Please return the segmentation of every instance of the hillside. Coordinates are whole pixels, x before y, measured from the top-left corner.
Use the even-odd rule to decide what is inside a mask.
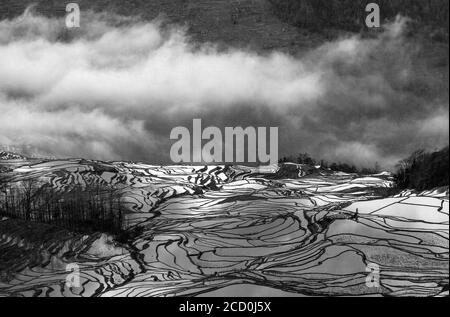
[[[167,23],[185,26],[193,40],[200,42],[209,42],[232,47],[245,47],[259,51],[278,50],[294,53],[316,46],[344,31],[359,31],[365,28],[361,24],[365,15],[365,3],[371,1],[347,2],[342,0],[321,2],[322,9],[311,4],[309,0],[150,0],[130,0],[125,2],[118,0],[77,0],[81,10],[91,10],[99,12],[113,12],[126,16],[138,16],[145,20],[161,19]],[[381,4],[384,20],[392,20],[397,13],[415,18],[419,24],[414,32],[426,34],[432,38],[439,34],[439,40],[448,42],[448,1],[435,0],[427,4],[416,0],[413,5],[407,5],[400,1],[386,1]],[[0,5],[0,19],[12,18],[23,13],[27,6],[34,4],[37,12],[49,16],[65,16],[65,5],[71,1],[41,0],[4,0]]]
[[[25,186],[32,180],[50,187],[56,198],[78,187],[89,188],[97,183],[120,190],[125,234],[121,237],[95,233],[82,234],[60,229],[54,226],[63,211],[73,223],[78,212],[72,204],[48,213],[46,208],[39,208],[38,194],[26,224],[14,217],[0,218],[0,269],[4,275],[0,283],[0,296],[133,296],[214,295],[235,296],[233,286],[252,290],[252,285],[264,286],[268,294],[311,295],[448,296],[448,189],[418,193],[407,191],[393,197],[384,197],[379,193],[393,185],[388,173],[361,177],[355,174],[317,170],[294,164],[267,167],[262,169],[235,166],[156,166],[139,163],[74,160],[25,161],[20,165],[4,162],[9,169],[0,175],[7,189],[0,191],[0,211],[5,212],[5,195],[11,195],[11,188]],[[82,287],[71,288],[61,284],[66,275],[65,266],[75,262],[80,268]],[[368,287],[366,281],[368,264],[380,266],[380,287]]]
[[[398,187],[403,189],[407,188],[411,189],[424,190],[430,189],[442,186],[448,186],[449,182],[449,146],[441,150],[430,153],[420,150],[415,152],[408,158],[401,161],[398,165],[398,170],[395,176],[396,182]]]
[[[287,22],[280,20],[273,11],[272,7],[267,0],[154,0],[150,1],[142,0],[135,0],[127,1],[125,6],[124,1],[112,0],[100,0],[96,1],[78,0],[81,10],[92,10],[101,12],[110,11],[127,16],[139,16],[147,21],[157,18],[163,19],[166,23],[173,23],[187,27],[188,33],[195,41],[204,42],[209,42],[237,47],[246,47],[257,50],[269,50],[274,49],[295,52],[300,49],[317,45],[325,38],[317,34],[312,34],[308,32],[304,32]],[[27,6],[32,3],[36,3],[35,11],[50,16],[65,16],[65,1],[33,0],[5,0],[0,5],[0,19],[9,18],[22,14]]]

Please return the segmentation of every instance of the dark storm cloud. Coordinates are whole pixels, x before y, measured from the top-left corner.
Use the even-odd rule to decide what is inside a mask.
[[[372,165],[377,162],[388,167],[417,147],[435,148],[448,144],[448,71],[435,73],[440,64],[448,65],[448,60],[425,59],[420,43],[409,41],[402,34],[405,21],[400,19],[374,38],[349,37],[327,43],[297,58],[279,53],[263,55],[248,51],[232,49],[219,51],[211,45],[193,48],[182,29],[162,30],[157,22],[147,23],[114,16],[87,15],[80,30],[67,32],[63,21],[27,14],[15,20],[0,22],[0,144],[31,144],[39,149],[57,156],[80,156],[90,158],[140,160],[162,163],[169,162],[170,130],[179,125],[191,127],[193,118],[202,118],[204,126],[280,126],[280,155],[304,151],[325,159]]]

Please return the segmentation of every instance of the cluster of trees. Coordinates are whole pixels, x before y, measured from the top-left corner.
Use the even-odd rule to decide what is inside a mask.
[[[444,186],[449,186],[449,146],[439,151],[429,152],[422,150],[418,150],[414,152],[407,158],[402,160],[398,163],[394,174],[395,188],[399,190],[406,189],[426,190]],[[356,173],[364,175],[376,174],[381,171],[377,163],[373,168],[358,168],[353,165],[345,163],[328,163],[323,160],[318,162],[307,153],[301,153],[295,157],[292,156],[280,158],[280,163],[284,163],[288,162],[301,164],[314,165],[321,165],[322,168],[349,173]]]
[[[17,182],[0,181],[0,216],[4,216],[57,225],[73,231],[91,232],[98,231],[117,233],[121,232],[123,217],[121,195],[119,191],[107,185],[102,184],[74,185],[70,189],[58,191],[47,183],[42,183],[35,178],[30,178]]]
[[[345,30],[354,31],[365,27],[365,19],[368,13],[365,12],[366,5],[373,2],[379,5],[380,9],[380,15],[382,20],[392,20],[396,15],[400,14],[410,17],[416,21],[421,25],[428,25],[434,28],[441,28],[446,30],[448,35],[449,13],[449,0],[379,0],[375,1],[371,0],[269,0],[276,14],[282,19],[300,27],[314,28],[323,27],[334,27]]]
[[[375,174],[380,172],[380,168],[377,163],[373,168],[368,168],[366,167],[362,168],[358,168],[354,165],[349,165],[351,164],[337,162],[329,163],[323,160],[319,162],[313,158],[307,153],[301,153],[294,157],[295,156],[284,157],[279,160],[280,163],[284,163],[288,162],[301,164],[314,165],[319,165],[325,169],[329,169],[333,171],[339,171],[347,173],[355,173],[367,175],[371,174]]]
[[[426,190],[449,185],[449,146],[439,151],[432,152],[428,152],[421,150],[416,151],[407,158],[399,162],[397,166],[397,171],[394,176],[398,189],[409,189]]]

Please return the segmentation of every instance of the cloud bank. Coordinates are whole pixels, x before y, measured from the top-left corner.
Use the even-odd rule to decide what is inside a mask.
[[[62,157],[80,157],[111,160],[139,160],[156,163],[170,163],[170,130],[176,126],[191,127],[193,118],[201,118],[205,126],[279,126],[280,156],[308,151],[316,157],[362,165],[373,165],[377,162],[389,168],[399,159],[420,147],[435,149],[448,144],[449,135],[448,90],[448,58],[425,55],[426,49],[419,43],[410,41],[403,36],[405,20],[399,20],[377,36],[369,38],[349,37],[326,43],[297,57],[275,52],[268,54],[236,49],[219,50],[213,45],[193,45],[182,28],[163,29],[158,21],[146,22],[118,16],[89,13],[83,19],[81,29],[67,30],[63,20],[34,15],[27,12],[22,17],[0,22],[0,145],[30,144],[40,152]]]

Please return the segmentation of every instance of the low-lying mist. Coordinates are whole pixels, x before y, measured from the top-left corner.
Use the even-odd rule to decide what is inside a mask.
[[[372,166],[377,162],[384,168],[390,168],[399,160],[418,148],[433,149],[445,146],[449,141],[448,46],[438,47],[404,35],[408,19],[400,18],[372,37],[350,36],[327,42],[312,50],[293,56],[277,52],[263,54],[244,49],[219,50],[212,44],[193,44],[182,28],[174,26],[169,29],[157,21],[148,22],[117,16],[91,13],[83,15],[80,29],[67,30],[63,19],[49,18],[27,12],[16,19],[0,21],[0,145],[32,145],[40,152],[59,157],[79,157],[112,160],[140,160],[152,163],[170,163],[169,153],[172,142],[169,138],[171,128],[182,125],[190,128],[193,118],[201,118],[204,125],[227,126],[279,126],[279,156],[308,151],[315,157],[359,165]]]

